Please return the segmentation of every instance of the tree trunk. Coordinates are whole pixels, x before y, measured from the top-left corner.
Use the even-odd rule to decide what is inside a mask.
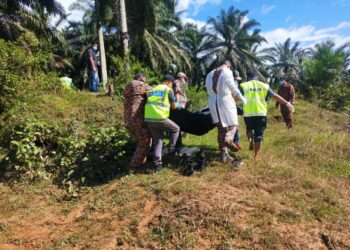
[[[108,82],[107,75],[107,69],[106,56],[105,52],[104,39],[102,27],[102,23],[100,21],[98,24],[98,33],[99,41],[100,55],[101,65],[102,83],[103,87],[106,88],[107,80]]]
[[[129,51],[128,48],[128,36],[127,23],[126,14],[125,1],[123,0],[119,0],[120,4],[119,6],[120,8],[120,12],[121,34],[121,38],[122,40],[124,57],[127,57]]]
[[[106,88],[107,80],[107,70],[106,59],[104,42],[104,38],[103,34],[102,25],[100,14],[100,0],[95,0],[95,7],[96,23],[98,34],[99,43],[100,57],[101,68],[102,84],[104,88]]]

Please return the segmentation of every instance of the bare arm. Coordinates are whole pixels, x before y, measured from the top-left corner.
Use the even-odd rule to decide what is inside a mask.
[[[276,100],[275,108],[276,107],[277,108],[278,107],[280,103]],[[281,93],[281,89],[279,87],[277,94],[278,92],[279,97]]]
[[[277,103],[285,105],[289,102],[287,101],[279,95],[278,94],[274,94],[272,97],[276,100],[276,106],[277,104]]]
[[[177,107],[174,93],[172,89],[170,89],[169,92],[169,96],[170,108],[174,110],[178,108]]]
[[[96,71],[96,65],[94,63],[93,57],[89,57],[89,61],[91,66],[92,66],[92,70],[95,71]]]
[[[293,86],[291,86],[291,104],[294,105],[295,101],[295,91]]]

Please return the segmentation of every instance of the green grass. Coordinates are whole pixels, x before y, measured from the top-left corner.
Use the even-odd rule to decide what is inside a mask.
[[[260,161],[253,161],[245,134],[245,124],[240,117],[241,142],[243,150],[237,154],[246,160],[240,171],[235,172],[227,165],[220,163],[215,129],[202,137],[188,135],[184,140],[184,145],[204,148],[207,153],[209,162],[205,170],[190,177],[182,176],[177,169],[178,161],[172,161],[163,172],[155,174],[149,169],[143,172],[136,172],[100,185],[82,188],[77,199],[65,200],[64,191],[47,180],[36,184],[22,183],[11,187],[0,184],[0,248],[6,245],[30,247],[42,245],[47,249],[77,248],[98,249],[118,247],[126,249],[138,248],[151,249],[253,249],[311,248],[316,245],[322,248],[321,232],[331,236],[333,246],[342,249],[350,248],[349,194],[350,186],[350,134],[341,128],[349,125],[349,120],[340,114],[322,110],[306,102],[300,102],[296,107],[296,127],[288,131],[282,122],[275,118],[280,112],[271,106],[268,123]],[[89,94],[78,95],[72,94],[67,97],[62,96],[54,97],[48,95],[45,102],[30,110],[38,110],[37,116],[59,122],[77,121],[81,126],[92,124],[108,125],[110,115],[113,123],[121,117],[120,104],[103,97],[99,99]],[[35,236],[21,229],[31,225],[27,230],[40,230]],[[109,109],[117,114],[105,113]],[[46,113],[38,112],[42,107]],[[91,110],[92,103],[96,108]]]

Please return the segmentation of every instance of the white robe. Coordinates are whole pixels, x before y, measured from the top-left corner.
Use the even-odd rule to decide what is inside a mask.
[[[219,113],[221,121],[223,127],[238,125],[237,107],[234,98],[232,97],[232,93],[235,95],[240,93],[238,88],[234,80],[233,74],[231,70],[227,68],[222,68],[222,71],[219,77],[217,87],[217,95],[213,90],[213,82],[212,80],[215,70],[211,71],[206,78],[206,85],[208,96],[208,104],[213,123],[219,123],[218,113],[216,107],[216,102]]]

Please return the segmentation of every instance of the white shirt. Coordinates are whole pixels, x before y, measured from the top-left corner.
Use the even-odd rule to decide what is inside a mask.
[[[208,96],[208,104],[213,123],[219,123],[219,115],[223,127],[238,125],[237,107],[234,99],[232,96],[232,94],[236,95],[240,93],[238,88],[234,80],[233,74],[231,70],[225,67],[217,68],[222,70],[218,80],[217,89],[217,95],[213,89],[213,83],[212,79],[216,69],[212,71],[207,75],[206,80],[206,85]]]

